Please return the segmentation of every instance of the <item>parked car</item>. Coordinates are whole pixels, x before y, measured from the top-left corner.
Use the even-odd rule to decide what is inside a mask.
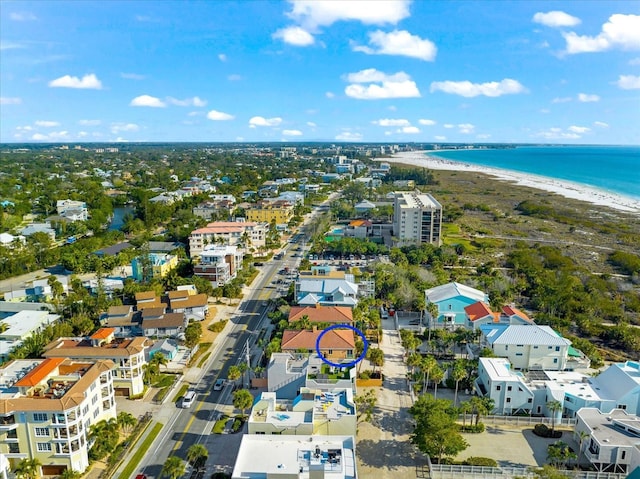
[[[219,391],[223,389],[225,382],[225,380],[221,378],[218,378],[214,384],[214,388],[213,386],[214,391]]]

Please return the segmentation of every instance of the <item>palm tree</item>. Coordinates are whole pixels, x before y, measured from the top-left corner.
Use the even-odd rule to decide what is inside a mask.
[[[367,358],[371,363],[374,367],[373,373],[375,377],[376,367],[381,367],[384,363],[384,353],[381,349],[377,348],[370,348],[367,353]]]
[[[474,396],[469,400],[472,410],[472,415],[475,415],[475,425],[477,426],[479,422],[479,417],[482,415],[488,414],[488,410],[486,405],[482,398]]]
[[[20,461],[16,467],[15,472],[17,478],[22,479],[36,479],[39,475],[39,470],[42,463],[37,459],[29,459],[25,458]]]
[[[68,468],[67,467],[58,477],[58,479],[78,479],[81,477],[81,473],[72,469]]]
[[[239,389],[233,393],[233,404],[236,408],[241,410],[243,416],[246,409],[251,407],[254,399],[252,395],[248,390],[244,389]]]
[[[165,366],[168,364],[168,360],[163,353],[157,352],[157,354],[156,352],[150,362],[154,362],[158,367],[158,371],[160,371],[160,366]]]
[[[123,411],[117,414],[117,422],[119,427],[126,433],[130,432],[133,427],[137,424],[137,421],[133,415],[129,413]]]
[[[463,417],[463,427],[467,426],[466,425],[466,420],[467,414],[473,410],[471,403],[468,401],[463,401],[460,403],[459,410]]]
[[[551,414],[552,424],[552,436],[554,435],[555,431],[555,424],[556,420],[557,412],[562,410],[562,405],[559,401],[555,400],[554,400],[547,402],[546,406],[548,410]]]
[[[186,464],[183,460],[176,456],[170,456],[165,462],[161,471],[160,476],[163,477],[167,477],[171,479],[176,479],[181,476],[185,474],[186,470]]]
[[[438,366],[436,359],[431,355],[426,355],[422,360],[420,367],[422,371],[423,375],[423,391],[427,391],[431,372],[434,368]]]
[[[229,367],[227,374],[228,379],[231,381],[235,382],[242,376],[242,372],[238,366],[233,365]]]
[[[443,380],[444,376],[444,371],[440,366],[436,366],[432,369],[431,374],[431,376],[433,380],[435,389],[434,392],[434,399],[437,398],[437,392],[438,384]]]
[[[453,366],[451,376],[455,383],[454,406],[457,406],[458,392],[459,382],[467,377],[467,372],[463,364],[460,360],[456,360]]]
[[[583,430],[582,430],[578,432],[579,444],[579,449],[577,457],[577,463],[578,467],[580,462],[580,457],[583,451],[583,447],[584,441],[590,437],[589,433]]]
[[[201,467],[205,464],[208,457],[208,450],[204,445],[200,444],[192,444],[187,451],[186,457],[188,461],[192,466],[196,468]]]

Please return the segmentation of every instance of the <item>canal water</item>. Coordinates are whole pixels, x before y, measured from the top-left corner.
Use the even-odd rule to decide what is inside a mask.
[[[124,206],[126,207],[118,207],[114,208],[113,215],[111,222],[108,228],[109,231],[120,230],[124,223],[124,219],[127,214],[134,214],[135,211],[133,207]]]

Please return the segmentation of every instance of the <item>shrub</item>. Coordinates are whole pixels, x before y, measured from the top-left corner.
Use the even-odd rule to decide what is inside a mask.
[[[485,431],[485,427],[484,423],[480,422],[476,425],[472,424],[461,427],[461,431],[463,432],[470,433],[481,433]]]
[[[474,466],[497,467],[498,465],[496,461],[492,458],[480,457],[470,457],[463,461],[464,465]]]
[[[562,431],[554,431],[543,424],[537,424],[534,428],[533,432],[538,436],[546,438],[552,438],[556,439],[562,437]]]
[[[222,320],[217,322],[216,322],[208,326],[208,330],[218,333],[222,331],[227,323],[229,321],[227,320]]]
[[[240,416],[236,416],[232,425],[232,432],[236,433],[237,432],[241,429],[244,423],[244,419]]]
[[[363,380],[367,380],[371,378],[371,371],[365,370],[360,373],[358,377]]]

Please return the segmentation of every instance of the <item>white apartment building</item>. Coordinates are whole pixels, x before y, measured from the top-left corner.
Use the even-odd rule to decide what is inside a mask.
[[[204,248],[200,255],[200,263],[194,266],[194,274],[211,282],[214,287],[222,286],[237,276],[237,272],[242,268],[243,253],[236,246],[214,245],[209,245]]]
[[[244,233],[247,233],[248,239],[247,249],[255,248],[259,249],[264,247],[266,243],[266,236],[269,229],[269,224],[265,223],[245,222],[238,221],[234,222],[227,222],[219,221],[210,223],[205,227],[193,231],[189,237],[190,257],[199,256],[207,245],[223,244],[226,245],[236,245],[243,242]]]
[[[116,328],[101,328],[88,338],[61,338],[53,341],[45,347],[43,358],[68,358],[91,361],[104,360],[110,360],[114,363],[113,382],[115,395],[122,396],[135,396],[144,392],[143,368],[146,363],[144,351],[147,339],[143,337],[127,338],[115,338]]]
[[[10,362],[0,370],[0,453],[5,455],[13,467],[24,458],[37,459],[42,465],[38,475],[59,475],[66,469],[82,472],[89,466],[88,452],[91,446],[88,436],[91,425],[103,420],[108,420],[116,417],[116,407],[113,384],[113,363],[109,361],[90,362],[73,360],[66,358],[50,358],[42,360],[18,360]]]
[[[400,245],[410,244],[429,243],[439,246],[441,242],[441,230],[443,207],[432,195],[412,192],[394,192],[394,201],[393,233]]]
[[[353,436],[317,436],[311,435],[301,436],[257,435],[245,434],[242,439],[231,479],[357,479],[355,452],[355,440]]]

